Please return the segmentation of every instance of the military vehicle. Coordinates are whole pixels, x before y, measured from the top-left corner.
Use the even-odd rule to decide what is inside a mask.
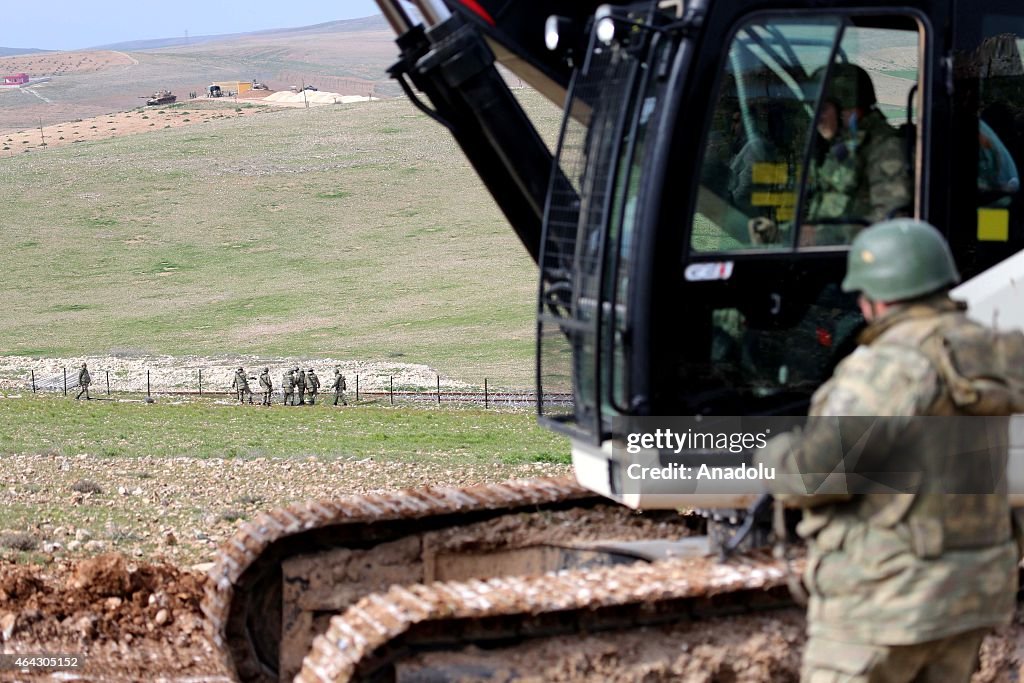
[[[927,219],[945,231],[967,283],[962,290],[993,323],[1024,326],[1024,307],[1010,283],[1024,272],[1024,222],[1018,170],[1024,161],[1023,7],[1008,0],[884,2],[880,0],[700,0],[601,4],[595,1],[415,0],[423,23],[414,22],[396,0],[377,0],[397,36],[400,57],[390,71],[417,107],[451,132],[540,269],[536,374],[541,393],[571,390],[574,404],[563,411],[540,404],[540,422],[570,437],[576,481],[533,481],[466,489],[429,489],[310,503],[272,511],[240,529],[218,557],[204,606],[218,646],[243,681],[302,680],[480,680],[517,671],[517,648],[542,638],[628,631],[784,603],[787,563],[754,553],[725,564],[713,557],[703,517],[676,511],[701,507],[748,529],[758,518],[743,511],[757,495],[687,492],[664,482],[630,488],[629,467],[662,462],[660,450],[623,450],[625,417],[676,416],[805,415],[811,395],[853,345],[860,320],[853,300],[839,292],[849,241],[805,239],[821,226],[804,221],[812,191],[808,171],[830,79],[838,64],[858,64],[869,73],[881,110],[900,133],[913,197],[897,212]],[[557,148],[550,151],[496,68],[499,62],[565,110]],[[758,243],[749,230],[754,218],[778,225],[780,239]],[[861,217],[839,215],[834,224],[858,227]]]
[[[177,97],[168,90],[158,90],[148,97],[146,104],[150,106],[169,104],[176,102]]]

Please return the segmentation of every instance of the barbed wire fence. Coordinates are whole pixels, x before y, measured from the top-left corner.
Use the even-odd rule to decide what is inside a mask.
[[[538,391],[496,386],[487,377],[479,387],[443,385],[441,375],[435,375],[435,385],[431,387],[399,382],[396,386],[395,375],[388,375],[386,385],[380,375],[374,375],[368,387],[364,378],[357,374],[350,379],[346,376],[345,397],[357,403],[396,405],[401,403],[471,404],[487,408],[536,406],[539,400]],[[126,379],[101,368],[90,371],[90,398],[94,400],[117,400],[114,396],[163,396],[227,398],[242,402],[239,390],[224,386],[222,381],[211,381],[211,373],[200,368],[188,370],[189,380],[177,381],[172,388],[165,385],[154,387],[150,369],[145,370],[145,389],[140,388],[140,378]],[[62,394],[66,396],[81,389],[78,369],[63,367],[57,375],[44,375],[30,369],[23,388],[33,393]],[[543,392],[544,406],[571,406],[573,401],[571,392]],[[256,376],[245,375],[249,385],[248,402],[256,404],[264,398],[265,391]],[[271,405],[284,405],[284,393],[279,379],[275,379],[271,393]],[[321,382],[317,396],[320,402],[332,401],[335,391],[329,383]],[[167,371],[162,371],[162,381],[166,381]],[[297,388],[292,399],[298,402]]]

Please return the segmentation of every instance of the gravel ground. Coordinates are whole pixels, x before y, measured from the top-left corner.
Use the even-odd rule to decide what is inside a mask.
[[[22,356],[0,356],[0,389],[31,390],[31,376],[34,371],[37,387],[63,388],[63,369],[67,369],[69,386],[77,386],[78,370],[83,362],[88,364],[95,392],[105,392],[106,371],[110,373],[111,390],[119,392],[146,392],[148,371],[151,391],[199,391],[198,370],[202,370],[203,388],[207,391],[230,392],[235,369],[243,367],[249,376],[257,376],[263,367],[269,367],[275,387],[278,391],[283,373],[292,367],[315,368],[323,383],[328,386],[333,380],[333,369],[338,366],[346,376],[351,393],[355,391],[355,376],[359,376],[361,389],[368,391],[388,390],[392,377],[396,388],[437,388],[437,373],[426,365],[402,363],[366,362],[339,359],[267,358],[256,356],[151,356],[127,354],[57,358],[38,358]],[[470,388],[469,384],[442,377],[441,388],[458,390]],[[250,379],[250,387],[255,391],[259,390],[258,382]]]
[[[9,529],[0,528],[0,559],[23,557],[26,550],[37,559],[89,556],[104,551],[118,551],[134,558],[161,558],[183,567],[210,561],[217,546],[234,532],[236,527],[262,510],[298,501],[436,484],[463,486],[522,478],[569,475],[569,466],[541,463],[512,465],[494,464],[460,464],[454,469],[421,468],[415,464],[369,460],[276,459],[272,458],[215,459],[138,457],[133,458],[45,455],[6,455],[0,461],[6,510],[0,513]]]

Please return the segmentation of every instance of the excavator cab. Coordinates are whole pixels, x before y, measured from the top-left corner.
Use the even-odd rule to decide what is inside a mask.
[[[1024,162],[1024,66],[1024,9],[1007,1],[886,3],[874,2],[727,2],[555,3],[540,10],[515,3],[422,0],[418,4],[428,24],[418,57],[396,67],[432,99],[434,115],[452,130],[540,267],[537,369],[542,423],[572,436],[577,478],[589,488],[622,500],[617,484],[623,462],[609,445],[624,437],[622,425],[637,416],[803,415],[814,392],[855,344],[862,320],[853,297],[840,291],[848,246],[856,232],[881,219],[905,215],[929,220],[947,234],[965,280],[997,264],[1024,247],[1019,170]],[[514,100],[480,86],[488,57],[478,51],[474,88],[467,88],[466,50],[443,52],[472,33],[511,70],[565,107],[559,144],[550,159]],[[548,407],[543,394],[572,391],[573,405]],[[547,180],[543,193],[535,188],[537,176]]]

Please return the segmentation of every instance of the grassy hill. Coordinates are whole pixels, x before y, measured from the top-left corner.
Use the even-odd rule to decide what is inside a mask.
[[[6,190],[0,249],[5,255],[4,324],[0,328],[0,353],[56,356],[126,349],[171,355],[236,353],[390,359],[431,364],[444,375],[530,386],[532,380],[535,268],[448,134],[403,100],[398,99],[369,103],[286,110],[62,147],[0,159],[0,183]],[[557,111],[535,94],[523,95],[549,132],[556,128]]]

